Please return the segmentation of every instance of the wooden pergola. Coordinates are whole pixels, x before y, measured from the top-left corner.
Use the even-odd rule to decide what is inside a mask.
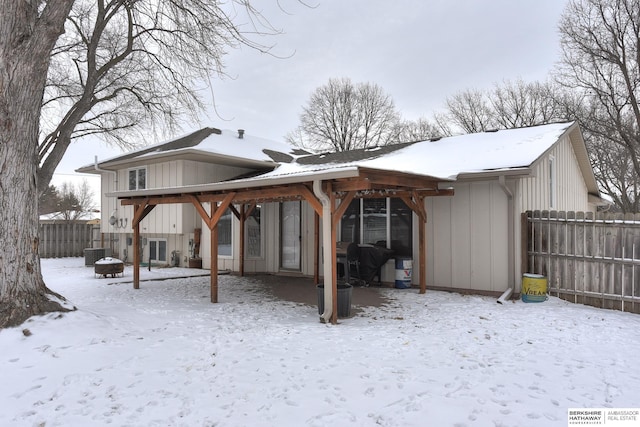
[[[230,209],[240,222],[240,261],[239,274],[244,276],[244,237],[245,221],[259,203],[305,200],[315,210],[314,257],[314,283],[319,283],[320,218],[323,224],[323,235],[331,244],[324,244],[324,258],[332,261],[324,264],[325,296],[325,312],[321,320],[337,324],[337,276],[336,265],[337,225],[353,198],[399,197],[419,218],[418,251],[420,293],[426,293],[426,226],[427,216],[424,203],[426,197],[454,195],[452,189],[438,189],[441,180],[425,176],[358,167],[352,169],[350,173],[331,174],[327,173],[283,179],[255,179],[232,181],[233,185],[218,183],[210,188],[197,186],[167,189],[143,190],[129,195],[118,193],[121,204],[133,206],[134,214],[132,222],[134,251],[134,289],[138,289],[140,280],[140,223],[157,205],[191,203],[211,232],[210,248],[211,254],[210,292],[212,303],[218,303],[218,240],[217,225],[226,209]],[[205,202],[211,205],[210,214],[204,206]]]

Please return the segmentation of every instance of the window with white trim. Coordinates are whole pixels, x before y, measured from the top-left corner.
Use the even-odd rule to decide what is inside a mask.
[[[128,190],[138,190],[147,188],[146,183],[146,167],[141,168],[131,169],[128,170]]]
[[[167,239],[148,239],[149,247],[149,256],[151,261],[162,262],[167,262]]]

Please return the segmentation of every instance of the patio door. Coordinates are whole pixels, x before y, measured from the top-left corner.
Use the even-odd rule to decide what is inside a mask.
[[[288,201],[281,203],[280,208],[280,269],[299,271],[301,270],[301,201]]]
[[[167,262],[167,241],[164,239],[149,239],[149,261],[153,260],[159,262]]]

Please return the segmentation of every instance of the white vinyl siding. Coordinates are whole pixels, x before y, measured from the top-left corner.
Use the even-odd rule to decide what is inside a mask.
[[[516,211],[521,212],[531,210],[587,211],[589,207],[588,202],[588,191],[580,170],[579,166],[568,136],[566,136],[554,146],[550,152],[534,164],[532,177],[519,179],[518,199],[516,203]],[[553,175],[555,179],[555,195],[551,193],[551,184],[550,179]],[[556,203],[554,207],[550,202],[553,198]],[[551,157],[553,161],[553,171],[551,167]]]
[[[496,180],[454,184],[455,197],[427,197],[427,285],[430,286],[499,292],[507,288],[508,282],[508,200],[507,195]]]

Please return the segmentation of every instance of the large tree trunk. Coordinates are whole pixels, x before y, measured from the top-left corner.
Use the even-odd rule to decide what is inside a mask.
[[[61,0],[44,5],[39,1],[0,0],[0,225],[0,310],[0,327],[19,325],[32,315],[67,309],[50,297],[60,297],[47,289],[42,277],[38,249],[39,245],[38,232],[37,196],[38,137],[41,108],[50,54],[56,40],[63,31],[65,19],[73,2],[72,0]]]

